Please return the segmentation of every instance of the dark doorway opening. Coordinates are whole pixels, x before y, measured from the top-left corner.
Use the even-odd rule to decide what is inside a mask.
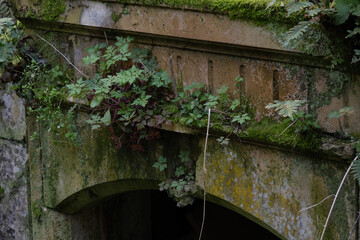
[[[98,207],[85,211],[74,216],[72,221],[73,229],[77,230],[73,239],[89,239],[146,240],[198,240],[202,218],[203,200],[197,199],[192,206],[178,208],[173,200],[168,197],[166,193],[157,191],[135,191],[125,193],[115,197],[103,203]],[[202,240],[243,239],[256,239],[278,240],[279,238],[264,228],[239,214],[228,209],[207,201],[206,206],[206,217],[205,226]]]

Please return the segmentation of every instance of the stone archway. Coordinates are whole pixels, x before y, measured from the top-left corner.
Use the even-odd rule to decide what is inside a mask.
[[[202,218],[203,200],[197,199],[192,206],[181,208],[176,207],[176,203],[165,194],[167,193],[151,190],[139,190],[126,192],[103,201],[95,206],[71,216],[72,234],[73,239],[110,239],[133,240],[140,239],[145,240],[149,239],[164,240],[170,239],[175,240],[187,240],[198,239],[201,225]],[[209,201],[206,204],[206,220],[202,239],[206,240],[219,239],[261,239],[276,240],[280,238],[261,226],[238,213],[220,205]],[[211,196],[210,200],[215,200]]]

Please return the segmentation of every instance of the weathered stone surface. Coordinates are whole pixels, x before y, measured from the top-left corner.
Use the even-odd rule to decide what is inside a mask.
[[[232,140],[229,146],[223,147],[218,144],[215,139],[210,139],[208,150],[206,181],[209,199],[236,212],[245,216],[283,239],[317,239],[328,213],[331,200],[325,202],[315,208],[304,211],[300,210],[318,203],[326,197],[335,193],[347,168],[346,164],[324,158],[320,159],[293,153],[242,143]],[[198,186],[202,188],[202,170],[204,138],[199,136],[167,132],[162,132],[162,139],[145,144],[146,154],[121,149],[116,150],[111,142],[109,129],[89,131],[88,127],[81,128],[80,134],[83,140],[82,144],[76,147],[63,143],[61,136],[54,136],[42,130],[41,138],[43,175],[44,202],[42,206],[72,214],[89,207],[125,191],[156,189],[156,182],[166,178],[166,174],[159,173],[152,166],[159,155],[167,156],[169,166],[174,166],[178,151],[184,148],[192,153],[192,157],[197,160],[196,177]],[[355,220],[356,207],[355,180],[348,178],[339,198],[326,236],[330,239],[338,239],[349,232]],[[69,229],[68,220],[60,215],[63,229]],[[42,211],[44,221],[52,210]],[[39,221],[38,225],[46,232],[43,224]]]
[[[0,110],[1,114],[0,121],[0,137],[3,138],[15,140],[22,140],[25,136],[26,131],[25,114],[25,108],[24,101],[16,95],[15,90],[11,89],[13,84],[9,83],[6,84],[4,89],[0,89]]]
[[[124,15],[123,6],[115,2],[109,3],[98,1],[61,1],[56,12],[62,14],[60,19],[51,15],[45,4],[37,5],[38,1],[17,0],[19,10],[23,13],[29,9],[34,9],[22,17],[32,33],[40,33],[81,68],[81,58],[85,56],[84,49],[106,38],[111,41],[119,34],[136,36],[138,44],[146,47],[158,58],[161,68],[169,70],[169,57],[173,58],[175,77],[182,84],[187,85],[193,81],[205,83],[213,91],[225,83],[232,88],[234,78],[239,75],[245,79],[242,90],[256,109],[256,117],[259,121],[264,116],[271,115],[263,107],[274,100],[302,99],[308,100],[308,111],[317,115],[321,125],[329,132],[338,132],[340,127],[336,120],[329,121],[326,117],[328,113],[351,103],[358,104],[358,93],[345,93],[346,88],[342,84],[349,74],[323,68],[321,63],[301,60],[297,54],[283,50],[264,29],[242,21],[231,21],[227,18],[209,13],[129,5]],[[160,154],[165,154],[171,160],[183,146],[191,151],[198,161],[197,172],[198,185],[202,186],[202,161],[201,150],[204,138],[166,133],[166,141],[154,141],[148,145],[146,154],[130,152],[124,149],[116,150],[111,143],[108,130],[103,129],[93,132],[84,127],[80,134],[84,142],[78,148],[65,143],[60,136],[52,136],[46,131],[42,131],[40,143],[30,147],[33,154],[30,166],[31,176],[31,201],[34,239],[72,239],[71,224],[68,217],[49,208],[55,208],[66,213],[74,213],[124,191],[155,188],[157,181],[167,176],[157,172],[151,166]],[[347,166],[341,163],[329,161],[325,156],[319,159],[278,150],[240,143],[233,143],[225,148],[219,147],[214,139],[210,141],[206,176],[208,196],[237,212],[246,216],[284,239],[318,239],[329,208],[329,200],[308,211],[299,211],[317,203],[335,192]],[[349,178],[337,203],[326,238],[331,239],[340,239],[348,233],[354,223],[356,211],[354,181]],[[359,126],[356,122],[357,117],[350,117],[350,121],[340,120],[350,132],[358,132]],[[53,49],[46,53],[58,60]],[[110,15],[123,13],[116,21]],[[42,32],[38,29],[48,29],[52,32]],[[37,157],[36,150],[42,148],[41,153]],[[333,149],[332,145],[327,145],[327,149]],[[58,20],[50,25],[48,21]],[[354,92],[359,88],[357,83]]]
[[[280,237],[286,239],[319,239],[319,234],[322,230],[332,201],[329,199],[320,205],[308,210],[302,210],[318,203],[330,195],[335,194],[345,172],[348,166],[346,165],[324,159],[313,158],[245,144],[231,143],[226,147],[220,148],[214,138],[209,142],[206,166],[206,184],[208,194],[215,196],[237,207],[236,211],[248,217],[257,223],[272,231]],[[342,239],[345,235],[347,239],[355,221],[356,211],[355,202],[357,198],[355,194],[355,180],[349,176],[336,203],[335,208],[329,223],[329,227],[325,235],[325,239]],[[200,156],[197,167],[197,183],[203,187],[203,183],[202,156]]]
[[[25,146],[20,143],[4,140],[0,140],[0,186],[4,191],[4,197],[0,201],[0,239],[12,240],[24,240],[29,239],[29,234],[27,194],[26,177],[25,171],[27,158]]]

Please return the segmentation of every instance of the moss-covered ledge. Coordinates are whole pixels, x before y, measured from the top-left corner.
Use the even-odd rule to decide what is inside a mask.
[[[290,124],[279,123],[269,119],[267,119],[261,123],[255,122],[249,123],[249,126],[240,132],[229,135],[233,130],[231,127],[225,127],[213,129],[210,129],[210,136],[224,137],[229,136],[230,141],[241,142],[261,146],[267,148],[274,149],[286,152],[290,152],[312,156],[317,156],[321,158],[347,162],[354,159],[356,152],[356,147],[355,149],[356,140],[340,139],[325,133],[318,132],[318,136],[311,133],[296,134],[291,130],[284,131]],[[180,133],[200,136],[206,134],[206,129],[194,128],[189,127],[179,124],[163,125],[161,129]]]
[[[212,12],[218,14],[228,15],[232,19],[245,19],[252,20],[256,22],[269,22],[269,20],[273,22],[290,23],[294,23],[299,20],[298,16],[294,16],[288,17],[286,10],[284,7],[277,3],[268,8],[268,6],[271,1],[267,0],[154,0],[156,1],[148,0],[110,0],[102,2],[111,2],[124,4],[125,7],[128,4],[134,4],[147,6],[164,7],[176,9],[182,9]],[[19,14],[24,17],[34,17],[38,16],[47,21],[55,21],[62,17],[60,16],[66,12],[66,0],[60,0],[53,1],[45,0],[41,1],[35,0],[28,0],[30,8],[24,8],[17,12]],[[14,6],[18,6],[16,0],[12,0],[11,2]]]
[[[269,24],[269,18],[285,15],[271,12],[271,8],[265,11],[266,2],[248,1],[250,2],[232,1],[210,1],[195,3],[197,1],[183,2],[156,2],[149,4],[149,2],[135,2],[136,4],[114,1],[89,1],[85,3],[78,1],[43,1],[41,5],[37,1],[17,0],[12,0],[12,5],[16,16],[29,28],[38,28],[37,23],[33,20],[46,22],[48,25],[56,23],[80,25],[84,27],[95,27],[99,28],[142,33],[218,42],[268,49],[285,51],[273,37],[271,32],[255,23],[249,18],[258,19]],[[249,11],[248,15],[243,15],[239,21],[231,21],[225,12],[232,12]],[[275,24],[282,26],[286,20],[285,18]],[[214,7],[223,8],[223,12],[216,11]],[[187,7],[185,11],[174,6],[180,6]],[[202,9],[212,9],[215,11],[205,11]],[[171,6],[164,9],[164,4]],[[199,6],[203,7],[199,10]],[[231,16],[236,15],[232,13]]]

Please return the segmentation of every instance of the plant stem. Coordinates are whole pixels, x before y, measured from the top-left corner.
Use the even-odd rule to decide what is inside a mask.
[[[206,161],[207,145],[209,133],[210,123],[211,109],[209,109],[208,112],[208,121],[206,137],[205,141],[204,152],[203,169],[203,186],[204,192],[203,199],[204,197],[203,208],[203,212],[202,223],[199,238],[199,240],[201,240],[202,235],[204,227],[205,219],[206,201],[206,181],[205,174],[207,170],[206,169]]]
[[[320,240],[322,240],[324,236],[325,231],[333,209],[338,196],[344,182],[350,170],[357,159],[358,159],[358,154],[353,161],[351,163],[344,176],[338,189],[334,199],[332,205],[325,223],[324,227]]]

